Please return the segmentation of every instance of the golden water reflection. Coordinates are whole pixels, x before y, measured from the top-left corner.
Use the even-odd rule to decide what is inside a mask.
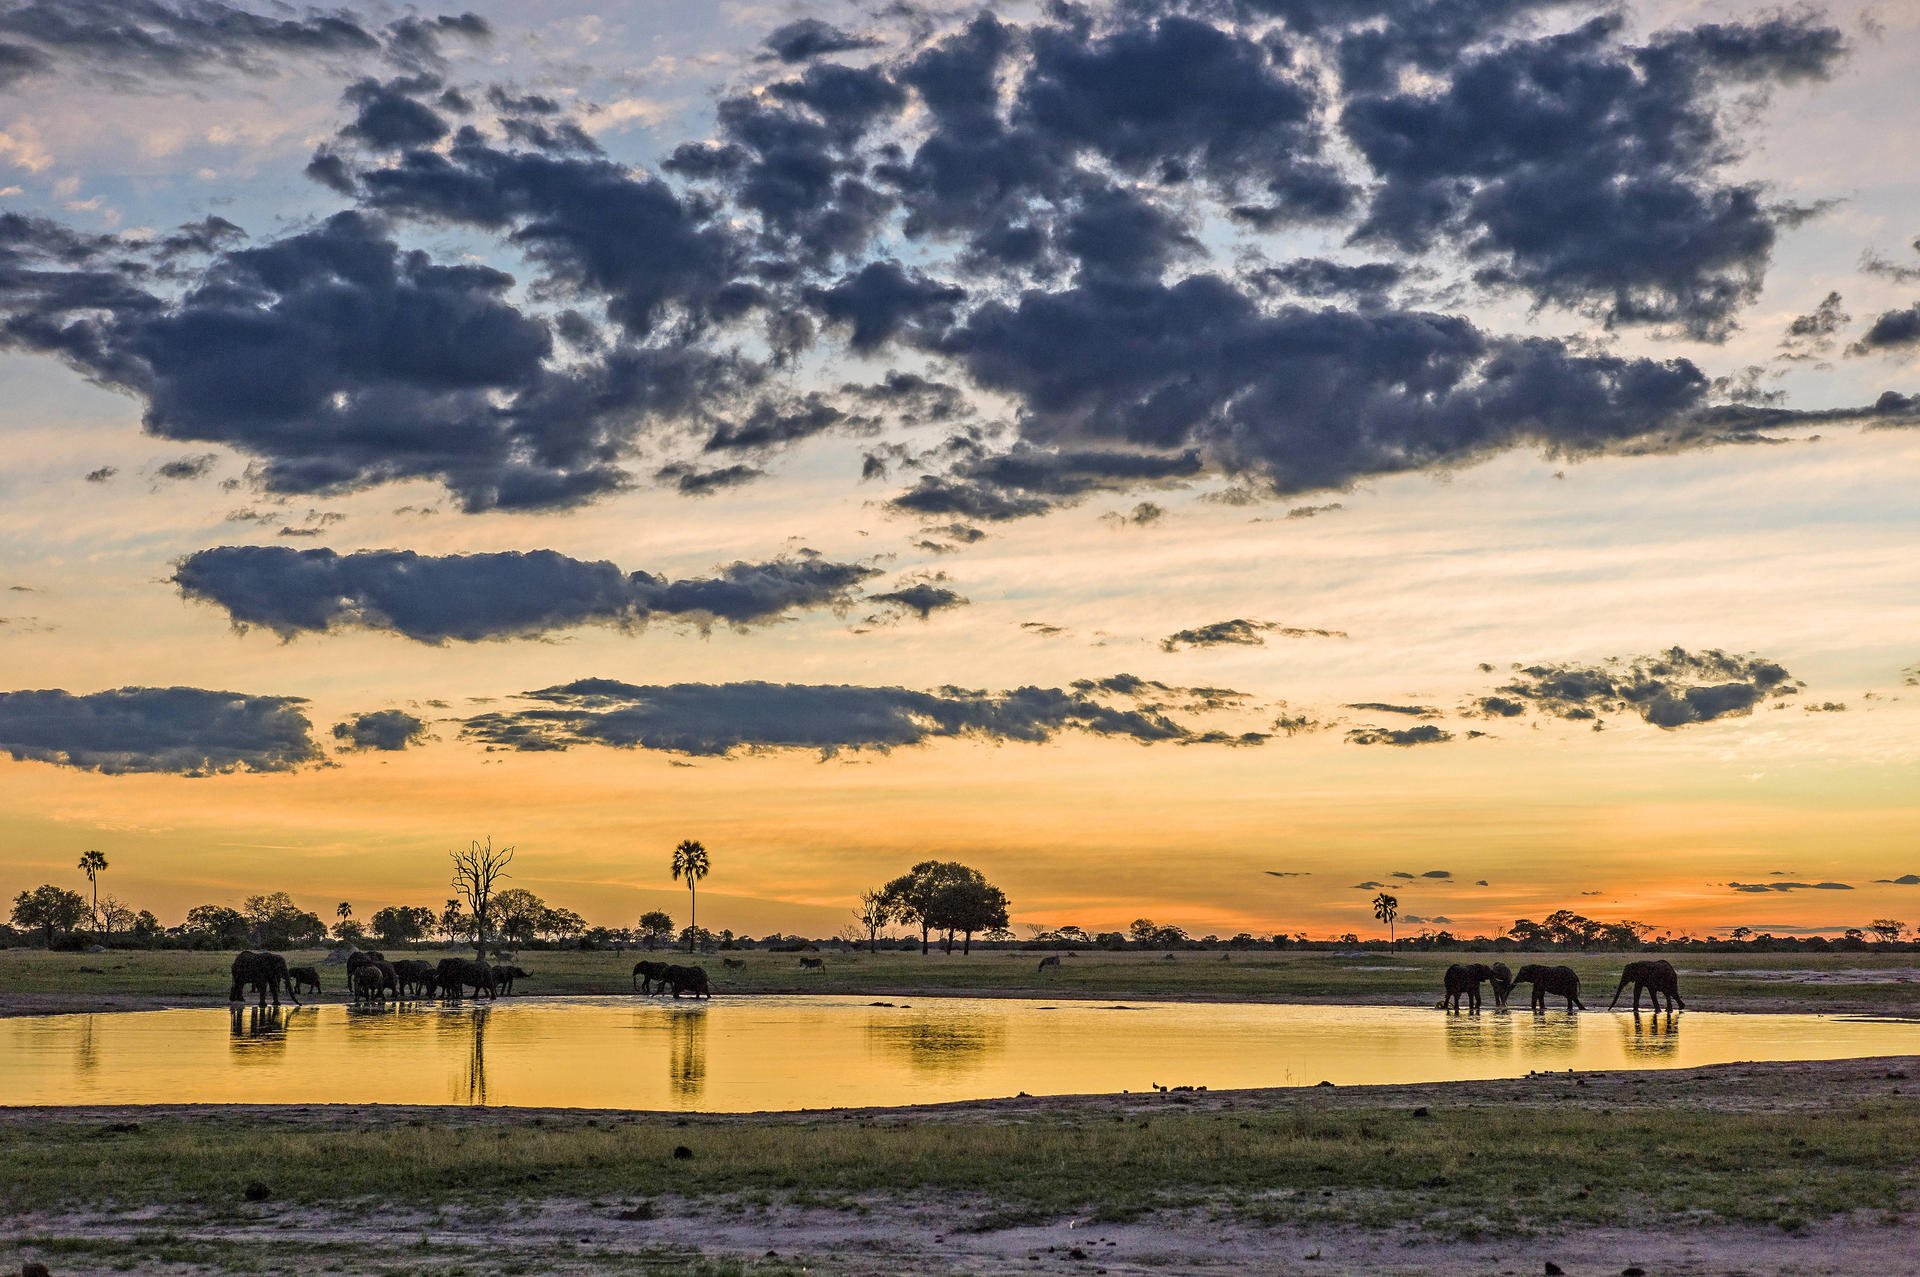
[[[1230,1087],[1385,1083],[1521,1076],[1535,1070],[1683,1067],[1751,1059],[1820,1059],[1920,1053],[1920,1023],[1810,1015],[1492,1013],[1452,1016],[1414,1008],[1148,1003],[1128,1007],[999,999],[923,998],[898,1008],[831,996],[722,999],[696,1007],[611,997],[357,1007],[203,1009],[0,1019],[0,1105],[191,1102],[458,1104],[738,1111],[909,1104],[1011,1095],[1141,1091],[1156,1085]]]

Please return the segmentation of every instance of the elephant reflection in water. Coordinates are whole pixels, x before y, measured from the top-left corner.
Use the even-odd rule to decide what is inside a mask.
[[[1651,1013],[1643,1017],[1639,1012],[1633,1013],[1629,1022],[1624,1022],[1622,1028],[1624,1050],[1629,1056],[1644,1057],[1673,1057],[1678,1055],[1680,1019],[1669,1011]]]
[[[920,1072],[942,1074],[965,1072],[978,1066],[989,1053],[998,1051],[1004,1044],[1004,1027],[996,1022],[965,1022],[949,1019],[917,1016],[900,1020],[877,1019],[868,1026],[869,1041],[883,1052],[903,1055],[911,1067]]]
[[[697,1099],[704,1090],[707,1067],[706,1057],[708,1024],[706,1010],[675,1012],[668,1017],[670,1053],[669,1060],[669,1083],[673,1094],[684,1099]]]
[[[1448,1016],[1445,1022],[1445,1045],[1449,1055],[1462,1057],[1495,1058],[1511,1055],[1516,1049],[1514,1018],[1503,1015],[1476,1016]]]
[[[290,1008],[235,1005],[230,1008],[230,1026],[229,1045],[237,1063],[278,1060],[286,1054],[288,1028],[294,1024],[298,1011]]]

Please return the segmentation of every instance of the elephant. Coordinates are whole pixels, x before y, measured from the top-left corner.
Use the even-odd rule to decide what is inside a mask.
[[[807,970],[823,971],[825,967],[824,959],[803,957],[799,959],[800,969]]]
[[[1505,1009],[1514,984],[1514,978],[1511,970],[1504,962],[1494,962],[1489,968],[1491,975],[1491,985],[1495,1000],[1496,1009]]]
[[[654,961],[642,961],[635,964],[633,971],[634,988],[641,993],[652,993],[654,982],[659,982],[664,990],[667,973],[670,968],[668,964]]]
[[[1479,1012],[1481,1004],[1480,985],[1495,978],[1493,970],[1482,963],[1456,964],[1449,965],[1444,974],[1444,994],[1435,1009],[1459,1011],[1462,996],[1467,997],[1470,1011]]]
[[[1037,974],[1043,973],[1050,969],[1059,970],[1061,963],[1060,955],[1056,954],[1042,958],[1038,963]]]
[[[476,999],[483,989],[490,998],[497,997],[497,985],[492,968],[483,961],[454,958],[446,958],[437,965],[436,976],[440,995],[456,1001],[462,999],[466,986],[472,986]]]
[[[297,991],[310,991],[316,994],[321,992],[318,970],[311,966],[289,967],[289,977],[293,988]]]
[[[1576,1009],[1587,1010],[1579,998],[1579,976],[1569,967],[1528,964],[1523,966],[1514,978],[1513,985],[1532,984],[1531,1009],[1538,1011],[1545,1011],[1546,997],[1550,994],[1565,997],[1568,1011]]]
[[[405,959],[392,964],[398,979],[399,991],[402,996],[430,996],[432,991],[430,987],[434,976],[434,966],[423,960]]]
[[[1684,1004],[1677,992],[1677,973],[1672,965],[1663,959],[1630,962],[1626,965],[1609,1009],[1616,1007],[1621,993],[1630,982],[1634,986],[1633,1010],[1638,1013],[1640,997],[1643,989],[1650,991],[1654,1012],[1660,1012],[1662,993],[1667,997],[1667,1009],[1669,1013],[1677,1007],[1684,1010]]]
[[[229,1003],[245,1001],[245,989],[249,988],[258,995],[259,1005],[264,1007],[270,994],[274,1006],[280,1006],[280,990],[283,986],[295,1005],[301,1005],[284,959],[279,953],[244,951],[234,957],[231,970],[232,978]]]
[[[356,965],[349,979],[357,1001],[384,1001],[390,998],[397,1000],[401,992],[401,981],[395,965],[379,960],[369,960]]]
[[[512,995],[514,982],[518,979],[528,977],[529,973],[514,964],[492,966],[492,972],[498,992],[503,995]]]
[[[668,966],[664,984],[670,988],[673,995],[677,1000],[684,993],[690,993],[697,997],[711,998],[709,978],[704,968],[697,966]]]

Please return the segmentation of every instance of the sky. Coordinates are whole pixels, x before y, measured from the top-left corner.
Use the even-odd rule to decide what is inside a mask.
[[[0,0],[0,893],[75,879],[81,849],[107,852],[103,889],[172,923],[190,906],[282,889],[316,912],[444,901],[451,849],[481,837],[517,847],[513,882],[611,927],[687,903],[667,864],[682,837],[709,847],[700,922],[747,933],[840,931],[859,893],[929,857],[973,863],[1009,894],[1016,929],[1153,920],[1201,933],[1374,934],[1373,896],[1396,894],[1402,930],[1489,934],[1560,908],[1679,932],[1832,930],[1920,913],[1920,184],[1908,105],[1920,16],[1898,5],[1439,0],[1135,0],[1103,5],[684,3],[315,7],[202,0]]]

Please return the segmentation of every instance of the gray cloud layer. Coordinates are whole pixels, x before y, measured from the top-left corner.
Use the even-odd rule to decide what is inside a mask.
[[[165,772],[194,775],[239,771],[286,771],[321,758],[299,698],[249,695],[184,687],[130,687],[87,694],[53,690],[0,692],[0,748],[20,760],[47,762],[106,773]]]
[[[735,562],[710,577],[671,580],[644,572],[624,573],[610,562],[578,560],[551,550],[435,556],[388,550],[339,554],[329,549],[295,550],[287,547],[228,546],[199,551],[180,561],[173,579],[183,595],[221,606],[236,624],[269,628],[283,636],[350,628],[382,630],[431,643],[531,636],[586,624],[632,625],[657,617],[744,626],[769,623],[800,609],[845,607],[857,599],[856,586],[878,572],[864,565],[834,562],[809,554],[757,564]]]

